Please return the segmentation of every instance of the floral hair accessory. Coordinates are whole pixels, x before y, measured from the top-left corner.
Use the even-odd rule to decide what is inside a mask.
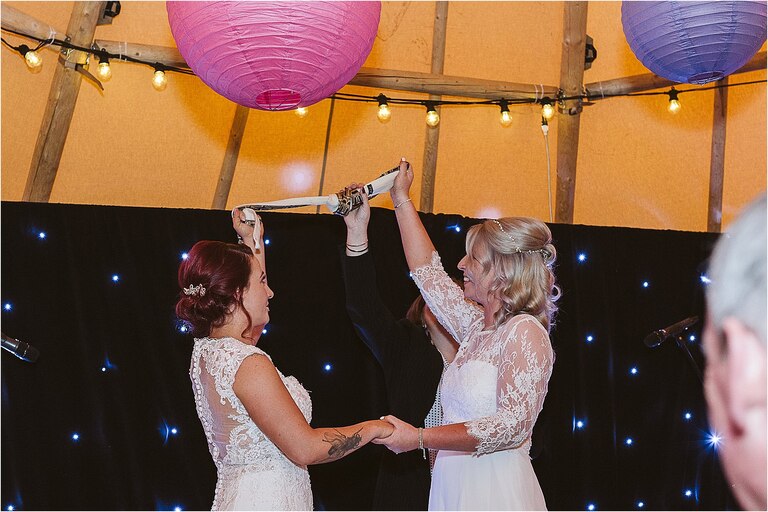
[[[198,296],[203,297],[206,292],[206,288],[201,285],[191,285],[188,287],[184,287],[182,288],[185,295],[190,296]]]

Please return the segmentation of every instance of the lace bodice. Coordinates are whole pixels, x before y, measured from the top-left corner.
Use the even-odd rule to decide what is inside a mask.
[[[470,435],[478,439],[477,451],[478,455],[527,445],[537,418],[542,408],[554,360],[554,356],[547,331],[533,316],[523,314],[515,316],[496,329],[483,330],[484,315],[480,307],[464,299],[462,289],[452,281],[443,268],[438,254],[434,252],[430,264],[414,270],[412,276],[430,308],[440,322],[461,345],[453,363],[446,369],[441,386],[441,394],[445,424],[464,422]]]
[[[254,346],[245,344],[233,338],[204,338],[195,340],[191,361],[190,372],[198,415],[203,426],[211,455],[219,473],[214,509],[220,508],[220,495],[226,487],[227,480],[241,478],[243,472],[256,473],[267,471],[276,471],[297,476],[297,482],[303,485],[306,467],[296,465],[281,452],[278,447],[265,436],[251,419],[242,403],[235,394],[233,388],[235,376],[243,360],[250,355],[257,354],[269,357],[265,352]],[[294,377],[285,377],[278,369],[278,374],[307,421],[311,422],[311,401],[308,393]],[[306,486],[310,485],[306,476]]]

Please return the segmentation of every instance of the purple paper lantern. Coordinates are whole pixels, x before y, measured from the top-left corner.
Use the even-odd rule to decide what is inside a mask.
[[[700,84],[718,80],[736,71],[749,61],[760,48],[766,39],[766,1],[736,1],[717,0],[713,1],[622,1],[622,22],[625,35],[631,49],[644,66],[657,75],[673,81]]]
[[[311,105],[333,94],[350,81],[362,66],[370,52],[377,32],[381,7],[380,2],[320,1],[309,2],[295,1],[274,2],[262,1],[167,1],[166,6],[171,30],[179,51],[195,74],[216,92],[243,106],[264,110],[287,110]]]

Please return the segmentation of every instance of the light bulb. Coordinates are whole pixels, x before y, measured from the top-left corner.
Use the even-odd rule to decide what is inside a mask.
[[[305,118],[308,114],[308,109],[305,107],[297,107],[299,108],[295,109],[295,114],[300,118]]]
[[[163,70],[156,70],[153,75],[152,84],[154,88],[158,91],[163,91],[167,86],[167,78]]]
[[[681,105],[678,99],[678,95],[679,91],[678,91],[673,87],[667,93],[669,97],[668,111],[673,114],[675,114],[681,110]]]
[[[431,127],[435,127],[439,124],[440,118],[436,110],[432,109],[427,112],[426,119],[426,123]]]
[[[377,117],[380,122],[385,123],[389,121],[391,117],[391,110],[387,104],[385,103],[379,105],[378,111],[377,113]]]
[[[24,56],[26,63],[30,69],[34,69],[39,68],[42,64],[42,60],[36,51],[31,50],[26,52]]]
[[[108,61],[104,60],[105,61],[100,61],[98,65],[97,74],[100,79],[104,81],[108,81],[112,76],[112,71],[110,65]]]
[[[505,110],[501,112],[500,117],[500,123],[505,127],[509,127],[512,123],[512,119],[509,110]]]
[[[546,103],[542,105],[542,116],[545,120],[549,121],[550,120],[554,117],[555,111],[553,105],[549,103]]]

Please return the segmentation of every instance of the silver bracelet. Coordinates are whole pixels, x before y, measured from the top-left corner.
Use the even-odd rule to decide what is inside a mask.
[[[423,428],[419,426],[418,431],[418,447],[422,452],[424,460],[427,460],[427,457],[426,450],[423,444]]]
[[[395,210],[396,209],[400,207],[409,202],[411,202],[411,198],[409,198],[395,205],[394,206]]]

